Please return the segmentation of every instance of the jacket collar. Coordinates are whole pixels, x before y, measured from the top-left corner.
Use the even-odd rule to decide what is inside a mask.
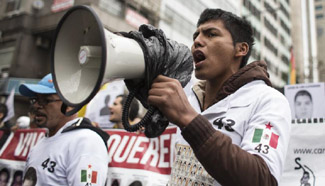
[[[256,61],[251,63],[240,69],[234,74],[224,83],[219,91],[218,90],[214,104],[223,99],[229,95],[235,92],[240,88],[248,83],[253,81],[256,80],[263,80],[268,86],[272,86],[272,85],[269,79],[269,75],[267,71],[267,66],[266,62],[262,61]],[[199,81],[198,83],[193,86],[193,90],[200,104],[201,109],[203,108],[202,107],[205,95],[205,87],[206,81]]]

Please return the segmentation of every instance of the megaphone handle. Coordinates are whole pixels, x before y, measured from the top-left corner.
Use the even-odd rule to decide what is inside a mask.
[[[139,130],[142,127],[150,120],[151,120],[152,114],[154,113],[155,109],[154,107],[149,107],[146,114],[145,115],[141,120],[141,121],[133,125],[130,125],[129,120],[129,108],[131,104],[131,103],[135,96],[136,90],[135,91],[131,91],[127,98],[123,107],[122,118],[122,123],[124,127],[124,129],[130,132],[134,132]]]
[[[67,112],[67,105],[63,102],[61,106],[61,112],[66,116],[70,116],[74,114],[79,111],[82,107],[83,106],[79,106],[75,107],[71,110]]]

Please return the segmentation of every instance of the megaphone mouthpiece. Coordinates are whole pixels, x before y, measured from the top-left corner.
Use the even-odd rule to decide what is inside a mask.
[[[78,57],[80,65],[87,65],[87,67],[91,67],[95,68],[99,66],[99,64],[89,63],[89,61],[95,61],[100,62],[101,56],[101,51],[102,51],[100,46],[81,46],[80,49]]]

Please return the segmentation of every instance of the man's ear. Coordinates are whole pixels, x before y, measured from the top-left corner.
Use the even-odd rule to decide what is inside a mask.
[[[1,120],[4,116],[4,114],[2,113],[0,113],[0,118]]]
[[[240,43],[236,43],[235,49],[236,47],[236,52],[235,56],[237,57],[241,57],[246,56],[249,50],[249,45],[245,42],[238,42]]]

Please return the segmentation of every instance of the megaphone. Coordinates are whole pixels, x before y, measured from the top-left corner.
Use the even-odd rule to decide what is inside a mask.
[[[155,137],[160,135],[168,125],[168,120],[156,109],[146,103],[146,97],[152,82],[157,75],[162,74],[179,80],[183,87],[188,83],[191,78],[193,67],[193,60],[189,48],[184,45],[171,40],[167,39],[161,30],[149,25],[141,25],[138,32],[123,33],[115,34],[105,29],[94,11],[89,6],[74,6],[61,18],[56,30],[53,44],[51,50],[51,68],[54,84],[58,94],[63,102],[61,111],[67,115],[74,114],[79,110],[93,98],[99,90],[102,83],[117,78],[124,78],[126,85],[129,89],[130,93],[123,108],[122,121],[124,128],[128,131],[132,132],[137,130],[144,125],[146,137]],[[135,96],[148,110],[140,122],[134,125],[128,124],[128,109],[132,100]],[[68,106],[74,109],[66,111]]]
[[[70,9],[62,18],[58,24],[54,38],[54,42],[51,49],[51,68],[54,84],[58,94],[62,100],[66,105],[74,108],[68,115],[77,112],[81,107],[89,102],[96,94],[100,88],[102,82],[106,82],[117,78],[134,79],[143,77],[145,70],[145,63],[143,51],[140,46],[135,40],[115,34],[104,28],[100,20],[94,11],[90,8],[86,6],[75,6]]]

